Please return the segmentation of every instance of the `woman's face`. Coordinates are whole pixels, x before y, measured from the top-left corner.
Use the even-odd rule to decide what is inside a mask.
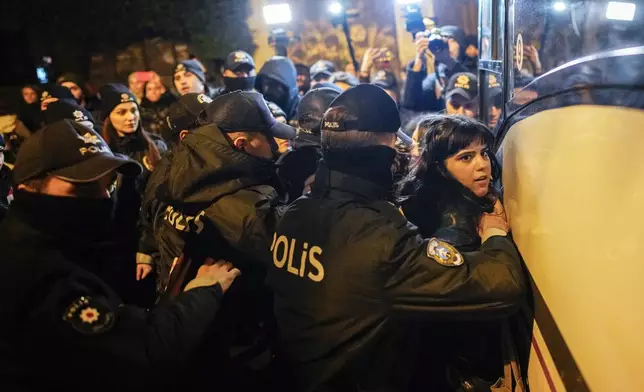
[[[471,144],[445,160],[445,165],[450,174],[464,186],[471,190],[476,196],[481,197],[485,196],[488,192],[491,179],[491,163],[487,146],[478,141]]]
[[[125,134],[134,133],[138,127],[140,119],[138,107],[134,102],[121,103],[113,109],[109,116],[111,123],[119,135]]]
[[[163,86],[159,83],[155,81],[151,81],[147,83],[146,88],[145,95],[147,99],[151,102],[155,102],[159,101],[160,98],[164,91]]]

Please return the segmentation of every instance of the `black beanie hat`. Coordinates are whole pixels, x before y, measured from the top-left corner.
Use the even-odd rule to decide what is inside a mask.
[[[94,119],[89,111],[77,104],[68,100],[61,100],[50,103],[44,111],[43,110],[44,121],[46,125],[52,124],[61,120],[68,119],[73,120],[77,122],[88,121],[95,125],[96,124]]]
[[[135,97],[131,91],[125,86],[121,84],[111,83],[103,86],[99,89],[99,93],[102,103],[103,115],[106,117],[113,111],[115,107],[122,103],[133,102],[138,105]]]
[[[41,101],[46,99],[51,98],[65,99],[75,101],[75,99],[70,89],[60,85],[48,85],[43,91],[40,97]]]
[[[62,85],[62,83],[67,82],[71,82],[75,84],[85,92],[85,83],[83,79],[80,75],[73,73],[69,72],[63,74],[57,78],[57,84]]]
[[[201,66],[200,62],[194,59],[182,61],[175,66],[174,73],[175,74],[180,71],[187,71],[193,73],[202,83],[206,84],[206,79],[205,74]]]

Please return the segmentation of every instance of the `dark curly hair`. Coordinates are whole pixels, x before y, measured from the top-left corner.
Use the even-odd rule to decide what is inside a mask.
[[[474,142],[478,141],[488,146],[493,145],[494,141],[493,135],[485,125],[476,120],[462,116],[430,115],[422,119],[422,126],[427,129],[421,144],[421,155],[412,166],[408,174],[398,185],[398,195],[401,201],[410,196],[422,194],[429,197],[438,190],[443,190],[460,185],[449,173],[445,166],[445,160],[454,155]],[[500,178],[500,167],[495,157],[490,155],[492,170],[492,178]]]

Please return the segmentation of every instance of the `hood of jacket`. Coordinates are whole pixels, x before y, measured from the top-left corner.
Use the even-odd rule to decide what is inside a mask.
[[[183,206],[186,212],[204,208],[221,198],[242,189],[257,185],[270,185],[277,186],[277,177],[274,163],[272,161],[254,157],[234,149],[226,138],[216,125],[212,124],[201,127],[187,135],[174,153],[173,159],[165,181],[159,189],[157,196],[161,200],[173,206]]]
[[[282,107],[287,116],[288,121],[294,117],[300,98],[297,83],[297,71],[292,61],[286,57],[276,56],[268,60],[263,66],[259,72],[256,79],[255,86],[256,90],[261,92],[261,83],[264,78],[269,78],[278,82],[284,86],[289,93],[288,107]]]

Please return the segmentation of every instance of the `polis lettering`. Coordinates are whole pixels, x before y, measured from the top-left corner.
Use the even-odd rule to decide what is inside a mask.
[[[176,212],[172,206],[168,206],[165,213],[164,220],[166,221],[176,229],[182,232],[194,232],[198,234],[201,233],[204,228],[204,225],[201,219],[205,214],[203,210],[196,216],[188,216],[184,215],[177,211]]]
[[[305,241],[301,246],[296,239],[289,239],[283,235],[278,236],[275,232],[270,250],[272,251],[274,266],[282,270],[285,266],[287,272],[301,278],[305,277],[315,282],[321,282],[324,278],[324,268],[320,261],[323,250],[317,246],[311,246]]]

